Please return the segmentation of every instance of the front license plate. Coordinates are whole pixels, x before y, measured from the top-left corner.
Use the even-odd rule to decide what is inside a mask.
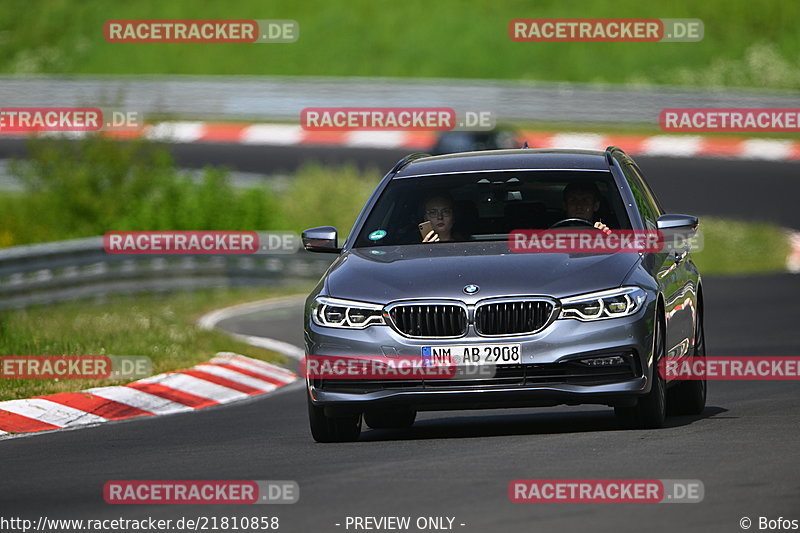
[[[427,346],[422,348],[422,357],[431,364],[438,365],[464,365],[473,364],[477,365],[488,364],[502,365],[519,364],[521,360],[521,344],[473,344],[471,345],[451,345]]]

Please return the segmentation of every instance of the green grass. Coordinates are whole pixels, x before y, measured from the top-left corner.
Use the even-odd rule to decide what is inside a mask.
[[[0,192],[0,248],[18,245],[101,235],[109,231],[222,230],[243,230],[260,231],[275,230],[299,232],[312,226],[335,225],[343,236],[347,234],[361,209],[382,175],[378,169],[362,171],[351,165],[331,168],[309,162],[297,170],[287,190],[278,194],[264,185],[237,189],[232,186],[226,169],[207,167],[198,183],[176,167],[168,151],[159,145],[142,141],[124,143],[101,137],[89,137],[76,143],[52,138],[30,139],[29,144],[29,160],[14,162],[9,168],[24,186],[21,192]]]
[[[286,228],[299,233],[304,229],[320,226],[335,226],[339,231],[340,237],[346,237],[355,222],[357,216],[374,190],[383,174],[376,169],[361,172],[355,166],[327,167],[315,164],[311,164],[298,169],[281,201]]]
[[[509,0],[458,0],[387,2],[368,0],[311,0],[304,2],[248,0],[217,2],[143,0],[113,5],[101,0],[70,1],[66,0],[6,0],[0,6],[0,72],[22,74],[204,74],[243,75],[379,76],[429,78],[474,78],[673,85],[800,88],[800,34],[795,26],[800,16],[800,3],[791,1],[753,2],[749,0],[675,0],[649,4],[638,0],[584,0],[580,2]],[[104,21],[111,19],[245,18],[298,20],[300,27],[300,40],[291,44],[113,44],[105,42],[101,32]],[[705,23],[705,39],[697,43],[515,43],[507,35],[508,22],[515,18],[701,18]]]
[[[157,295],[115,296],[102,303],[83,301],[68,302],[0,313],[0,355],[135,355],[151,357],[154,374],[177,369],[184,369],[208,360],[221,351],[230,351],[262,360],[283,363],[286,359],[283,355],[235,341],[221,331],[206,331],[197,327],[194,322],[203,314],[218,308],[263,298],[310,292],[310,287],[233,289]],[[31,397],[38,395],[81,390],[86,388],[122,384],[127,381],[113,380],[92,381],[86,380],[0,379],[0,400]]]
[[[789,246],[785,230],[773,224],[761,222],[743,222],[729,219],[700,216],[700,229],[703,235],[704,247],[702,251],[691,254],[695,262],[703,275],[735,274],[748,274],[786,271],[786,262]]]

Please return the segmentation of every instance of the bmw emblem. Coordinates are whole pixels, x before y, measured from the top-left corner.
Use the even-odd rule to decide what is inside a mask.
[[[476,294],[480,289],[481,288],[477,285],[473,284],[468,284],[470,285],[466,285],[463,289],[463,292],[467,294]]]

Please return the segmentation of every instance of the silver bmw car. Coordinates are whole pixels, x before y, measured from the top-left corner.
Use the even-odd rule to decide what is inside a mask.
[[[305,351],[316,363],[363,357],[391,365],[391,361],[445,361],[470,371],[456,372],[443,379],[419,373],[396,375],[357,372],[338,374],[307,373],[308,409],[312,436],[319,442],[357,441],[363,422],[372,428],[406,428],[412,426],[418,411],[594,404],[611,406],[625,427],[660,428],[668,414],[698,414],[705,408],[705,380],[677,381],[659,372],[657,363],[666,357],[704,356],[702,281],[688,248],[667,247],[618,251],[604,248],[577,251],[558,248],[523,254],[513,246],[518,235],[577,231],[607,236],[624,233],[674,231],[691,234],[698,226],[697,217],[665,213],[634,161],[617,147],[603,151],[522,149],[473,152],[437,156],[411,155],[398,162],[378,185],[340,248],[336,227],[319,227],[302,232],[307,251],[339,254],[305,302]]]

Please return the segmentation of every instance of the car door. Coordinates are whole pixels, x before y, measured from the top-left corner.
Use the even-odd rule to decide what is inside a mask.
[[[694,318],[696,306],[696,279],[694,266],[690,260],[688,250],[672,250],[665,256],[659,274],[663,276],[662,286],[665,299],[665,310],[667,321],[667,350],[670,355],[680,356],[688,353],[694,333]],[[657,229],[657,218],[664,214],[664,212],[636,165],[632,161],[627,165],[632,183],[631,188],[636,187],[637,204],[648,229]]]

